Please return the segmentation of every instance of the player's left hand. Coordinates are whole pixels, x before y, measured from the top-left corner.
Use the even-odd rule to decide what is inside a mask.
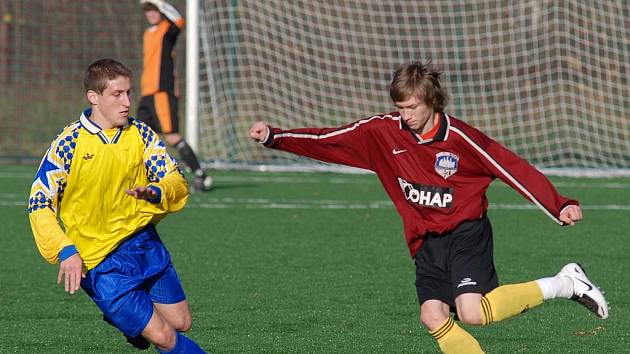
[[[156,198],[157,197],[157,193],[152,189],[147,187],[148,186],[138,186],[131,189],[125,189],[125,193],[134,197],[134,198],[148,200],[152,200]]]
[[[559,218],[564,224],[569,225],[573,225],[578,221],[582,220],[582,214],[580,206],[576,205],[572,205],[567,207],[561,212]]]

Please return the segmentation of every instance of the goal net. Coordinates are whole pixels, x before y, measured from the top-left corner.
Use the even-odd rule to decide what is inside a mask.
[[[31,160],[39,162],[52,140],[64,126],[76,120],[88,105],[83,87],[83,76],[88,66],[96,60],[104,58],[116,59],[133,70],[133,100],[131,114],[135,116],[139,97],[139,80],[142,67],[142,34],[148,25],[139,0],[101,1],[0,0],[0,163],[7,159],[20,161]],[[176,48],[178,69],[184,70],[185,41],[181,38]],[[182,12],[186,7],[186,0],[168,0]]]
[[[285,128],[338,126],[368,116],[395,110],[387,94],[392,72],[401,64],[416,60],[431,61],[444,72],[443,83],[451,97],[447,112],[479,128],[543,170],[580,173],[630,174],[630,42],[628,21],[630,10],[626,1],[561,1],[545,0],[510,2],[488,0],[466,1],[322,0],[200,1],[199,22],[200,49],[199,64],[199,148],[201,156],[216,166],[242,166],[327,169],[332,167],[285,153],[262,148],[248,139],[248,129],[255,120],[264,120],[272,125]]]

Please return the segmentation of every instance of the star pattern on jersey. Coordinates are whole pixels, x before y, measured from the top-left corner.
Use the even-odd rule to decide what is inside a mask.
[[[76,145],[76,140],[78,137],[78,123],[75,122],[64,129],[53,142],[43,159],[38,170],[31,188],[28,209],[29,213],[44,208],[50,208],[56,211],[56,203],[61,197],[66,186],[66,178],[70,171],[70,167]]]

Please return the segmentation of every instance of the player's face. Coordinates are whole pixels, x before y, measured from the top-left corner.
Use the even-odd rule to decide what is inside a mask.
[[[155,25],[159,23],[161,19],[161,13],[155,9],[151,9],[144,12],[147,20],[150,25]]]
[[[414,131],[419,134],[430,130],[433,126],[433,122],[432,117],[434,116],[434,112],[432,108],[426,105],[426,103],[415,96],[412,97],[404,101],[395,102],[395,103],[405,123]]]
[[[93,91],[89,91],[88,95],[92,104],[93,112],[93,119],[101,128],[106,129],[123,126],[128,122],[129,112],[131,101],[130,95],[131,83],[129,78],[121,76],[117,78],[109,81],[107,87],[102,94],[98,94]]]

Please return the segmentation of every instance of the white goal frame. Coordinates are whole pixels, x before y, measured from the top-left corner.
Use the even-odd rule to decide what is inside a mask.
[[[630,55],[627,44],[629,33],[622,20],[624,0],[612,0],[603,4],[577,1],[517,2],[499,11],[494,8],[501,2],[494,0],[415,2],[376,0],[372,2],[323,0],[313,3],[307,0],[272,0],[261,2],[254,0],[187,0],[186,67],[186,139],[202,159],[205,166],[210,168],[273,171],[316,171],[365,172],[357,169],[321,163],[256,146],[246,135],[247,126],[257,119],[269,120],[275,126],[290,128],[306,126],[336,126],[393,109],[387,97],[388,74],[403,62],[431,59],[446,74],[443,83],[452,97],[446,111],[470,123],[513,150],[548,175],[600,177],[630,176],[630,140],[630,93],[622,84],[629,80],[616,74],[630,72]],[[294,94],[290,102],[302,102],[302,97],[316,96],[328,89],[334,101],[305,111],[293,110],[292,105],[256,106],[260,102],[283,99]],[[380,38],[386,29],[375,31],[369,26],[382,26],[381,22],[369,23],[365,19],[401,15],[393,24],[402,37]],[[450,23],[436,32],[429,27],[418,30],[425,12]],[[273,78],[279,85],[245,90],[250,73],[252,86],[261,85],[256,76],[273,77],[273,71],[283,72]],[[330,111],[333,118],[317,117],[324,120],[279,121],[278,115],[300,117]],[[297,86],[283,82],[300,79],[301,59],[313,61],[318,67],[304,66],[304,75],[317,76]],[[394,58],[373,58],[384,44],[392,43],[391,51],[398,51]],[[263,70],[256,60],[262,49],[271,51]],[[362,79],[379,81],[379,90],[364,87]],[[321,60],[295,52],[300,48],[322,56]],[[244,110],[234,106],[247,98],[256,95]],[[353,102],[368,107],[365,111],[345,108]],[[546,129],[539,138],[528,133],[542,127]],[[535,121],[551,110],[549,122]],[[422,34],[421,40],[405,36],[407,32]],[[326,50],[326,46],[338,48],[338,55]],[[597,122],[602,115],[611,120]],[[314,97],[309,106],[318,104]],[[319,91],[309,90],[319,84]],[[407,50],[413,44],[419,49]]]

